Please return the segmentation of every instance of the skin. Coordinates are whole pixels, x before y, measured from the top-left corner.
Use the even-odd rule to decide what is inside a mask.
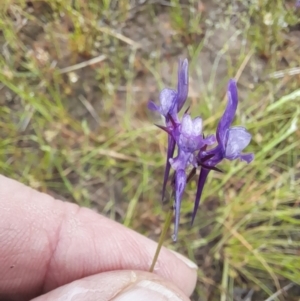
[[[29,300],[35,297],[39,300],[57,300],[61,296],[75,289],[77,295],[71,300],[89,300],[86,294],[91,292],[95,294],[101,290],[101,296],[99,300],[112,300],[121,291],[134,283],[150,280],[160,284],[177,294],[183,300],[189,300],[186,296],[190,295],[195,287],[197,275],[196,269],[192,268],[177,255],[166,249],[162,249],[154,274],[147,272],[155,251],[156,243],[133,231],[86,208],[82,208],[77,205],[57,200],[45,194],[36,191],[24,185],[0,175],[0,300]]]

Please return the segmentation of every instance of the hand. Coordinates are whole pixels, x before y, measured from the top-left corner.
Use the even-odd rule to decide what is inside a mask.
[[[37,296],[36,301],[49,300],[98,300],[102,301],[111,300],[119,301],[124,300],[139,301],[158,300],[189,300],[186,296],[190,295],[195,288],[197,274],[196,265],[184,257],[163,248],[160,254],[156,267],[155,274],[146,272],[149,268],[156,249],[156,243],[131,230],[88,209],[79,207],[73,204],[56,200],[46,194],[40,193],[13,180],[0,176],[0,300],[28,300]]]

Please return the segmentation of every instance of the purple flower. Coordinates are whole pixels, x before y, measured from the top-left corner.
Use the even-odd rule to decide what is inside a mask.
[[[170,158],[169,161],[172,167],[175,171],[175,226],[173,238],[174,242],[177,239],[179,223],[181,202],[183,193],[186,186],[187,179],[185,170],[191,165],[197,168],[197,159],[194,154],[198,150],[199,150],[206,145],[212,145],[215,141],[215,136],[210,136],[204,140],[202,133],[202,120],[199,116],[193,120],[188,114],[184,114],[181,124],[169,130],[170,135],[172,136],[178,147],[178,154],[176,158]]]
[[[188,94],[188,59],[179,60],[178,69],[178,75],[177,90],[172,89],[168,88],[163,89],[160,93],[159,100],[160,98],[160,106],[157,106],[152,100],[148,104],[148,108],[152,111],[158,111],[161,115],[165,117],[167,123],[169,120],[169,115],[175,120],[177,120],[177,114],[182,108],[187,98]]]
[[[162,116],[164,116],[166,120],[169,120],[168,115],[171,115],[172,117],[176,117],[177,111],[177,107],[176,103],[177,97],[177,91],[168,88],[164,88],[160,93],[159,100],[160,98],[160,106],[158,106],[152,101],[148,102],[148,107],[151,111],[155,111],[159,112]]]
[[[234,127],[230,127],[234,119],[238,103],[238,96],[236,82],[233,80],[229,80],[228,89],[227,93],[228,97],[228,102],[224,113],[220,120],[217,128],[216,135],[218,145],[212,149],[208,150],[201,150],[197,155],[198,162],[201,167],[200,175],[198,181],[197,190],[194,207],[192,218],[192,224],[195,218],[199,205],[201,196],[205,182],[210,171],[211,170],[224,159],[232,160],[239,159],[248,163],[249,163],[254,159],[254,155],[251,153],[245,154],[241,152],[247,147],[251,140],[251,134],[243,127],[238,126]]]
[[[150,110],[159,112],[161,115],[165,117],[166,127],[174,127],[174,122],[179,122],[177,113],[181,110],[187,98],[188,94],[188,59],[179,60],[178,69],[178,77],[177,90],[166,88],[161,91],[160,96],[160,106],[157,106],[154,102],[150,101],[147,106]],[[175,148],[175,141],[171,135],[168,138],[167,157],[164,175],[163,185],[162,192],[162,200],[164,199],[167,181],[168,181],[170,170],[170,164],[169,159],[173,157]]]
[[[223,159],[233,160],[238,159],[249,163],[255,158],[252,153],[243,153],[242,151],[247,147],[251,140],[251,135],[244,127],[238,126],[231,127],[237,109],[238,101],[237,86],[234,80],[229,81],[227,94],[228,96],[228,102],[225,110],[218,124],[216,132],[216,136],[212,135],[205,137],[202,133],[202,119],[199,117],[192,119],[190,115],[185,112],[181,120],[178,116],[178,113],[182,108],[186,100],[188,92],[188,60],[179,61],[177,90],[166,88],[161,91],[160,96],[160,105],[158,106],[151,101],[147,106],[150,110],[159,112],[165,119],[165,126],[157,126],[168,133],[168,140],[167,159],[164,177],[162,193],[162,200],[164,197],[171,166],[175,170],[171,183],[174,195],[175,223],[173,241],[177,240],[180,217],[180,211],[183,194],[187,183],[196,172],[196,168],[200,167],[201,169],[198,181],[197,189],[192,219],[192,224],[198,209],[203,189],[208,175],[211,170],[222,171],[216,167]],[[188,177],[186,173],[191,165],[193,168]],[[207,148],[217,142],[215,147],[209,149]],[[174,157],[175,146],[178,154]]]
[[[300,8],[300,0],[297,0],[295,4],[296,9],[297,8]]]

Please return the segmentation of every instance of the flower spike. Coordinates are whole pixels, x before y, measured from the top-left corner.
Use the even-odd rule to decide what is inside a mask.
[[[150,110],[159,112],[165,119],[165,126],[156,125],[168,134],[168,140],[167,155],[162,188],[162,201],[164,198],[171,168],[175,171],[171,178],[172,197],[174,198],[175,222],[173,240],[177,241],[180,218],[180,211],[183,194],[187,184],[196,174],[196,169],[200,167],[200,172],[197,183],[197,188],[191,222],[193,224],[199,207],[205,183],[210,172],[212,171],[223,172],[217,166],[222,160],[226,159],[231,161],[237,159],[250,163],[254,158],[253,153],[243,153],[243,151],[249,144],[251,140],[251,135],[243,126],[231,126],[235,117],[238,103],[237,83],[232,79],[228,82],[227,95],[227,104],[223,114],[217,126],[216,135],[203,136],[202,131],[203,123],[201,117],[191,118],[188,107],[180,120],[178,113],[184,105],[188,94],[188,60],[180,60],[178,67],[178,77],[177,90],[166,88],[161,91],[160,96],[160,106],[156,105],[153,101],[149,102],[148,107]],[[191,172],[187,175],[188,167],[192,167]],[[217,143],[214,147],[209,148],[207,147]],[[175,148],[178,154],[174,157]]]
[[[160,113],[165,119],[166,127],[161,129],[166,130],[168,127],[169,139],[168,137],[167,156],[165,168],[162,191],[162,200],[164,200],[165,195],[166,187],[168,180],[171,166],[169,161],[173,156],[175,148],[175,142],[173,136],[171,132],[175,132],[177,127],[178,121],[179,120],[177,115],[183,106],[186,101],[188,94],[188,59],[179,60],[178,67],[178,73],[177,90],[166,88],[161,91],[159,96],[160,102],[160,106],[157,106],[152,100],[148,104],[148,109],[152,111],[156,111]]]
[[[251,134],[242,126],[230,127],[234,119],[238,103],[238,99],[237,86],[235,81],[232,79],[229,81],[227,93],[228,99],[226,108],[218,124],[216,134],[218,144],[214,149],[208,150],[200,151],[197,157],[198,163],[202,168],[199,177],[196,196],[192,218],[192,224],[193,222],[200,203],[202,193],[208,174],[212,170],[222,171],[215,167],[224,159],[232,160],[239,159],[248,163],[249,163],[254,159],[254,155],[250,153],[246,155],[242,153],[243,149],[247,147],[251,140]]]

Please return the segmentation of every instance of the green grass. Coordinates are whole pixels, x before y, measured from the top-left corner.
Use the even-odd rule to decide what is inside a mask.
[[[155,46],[150,50],[140,49],[139,41],[119,31],[135,19],[127,1],[118,1],[116,9],[109,6],[110,1],[72,1],[43,1],[35,1],[32,9],[25,8],[25,1],[5,0],[0,11],[1,48],[0,65],[1,96],[0,117],[1,134],[0,147],[0,172],[37,189],[85,206],[95,207],[103,213],[146,235],[157,239],[164,217],[159,199],[165,158],[166,135],[154,127],[155,117],[147,112],[146,103],[148,96],[158,98],[158,92],[164,85],[160,69],[167,57],[161,58],[163,50]],[[299,75],[272,79],[266,76],[274,71],[299,66],[300,61],[296,46],[289,38],[290,27],[299,23],[299,16],[290,4],[282,0],[264,0],[252,5],[240,0],[241,11],[236,14],[234,7],[225,3],[217,23],[210,27],[206,13],[199,8],[196,0],[182,6],[175,0],[160,8],[168,17],[169,26],[175,33],[170,44],[180,48],[179,54],[187,51],[193,72],[200,74],[204,72],[211,74],[208,84],[200,96],[191,98],[193,115],[200,114],[206,119],[205,131],[212,134],[225,105],[224,96],[226,82],[230,76],[236,76],[242,88],[247,92],[240,103],[236,123],[245,125],[253,135],[253,140],[248,150],[255,153],[255,161],[249,165],[237,162],[223,164],[224,174],[213,174],[209,177],[201,207],[194,226],[190,229],[189,224],[195,190],[195,182],[190,183],[184,198],[178,243],[174,245],[169,238],[165,244],[186,254],[199,264],[199,281],[193,300],[233,300],[233,287],[252,288],[263,298],[271,295],[287,282],[300,283],[299,261],[300,227],[299,191],[300,101]],[[217,53],[216,58],[226,58],[228,73],[220,79],[217,62],[211,70],[203,70],[196,58],[205,48],[205,38],[220,26],[229,26],[234,13],[236,20],[236,35],[249,41],[238,52],[234,59],[229,55],[230,41]],[[264,58],[263,80],[256,82],[243,78],[245,67],[258,58]],[[150,4],[137,7],[139,13],[159,24],[158,7]],[[139,92],[135,92],[137,73],[155,81],[155,88],[144,84]],[[64,68],[102,56],[101,62],[73,71]],[[169,81],[175,85],[175,69]],[[32,34],[33,26],[37,32]]]

